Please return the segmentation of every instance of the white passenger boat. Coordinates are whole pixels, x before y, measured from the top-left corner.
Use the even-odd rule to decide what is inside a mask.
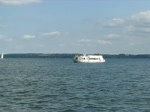
[[[95,55],[90,54],[82,55],[84,54],[80,55],[76,55],[74,58],[74,62],[78,62],[89,63],[100,63],[105,62],[105,60],[102,55],[97,55],[93,54]]]

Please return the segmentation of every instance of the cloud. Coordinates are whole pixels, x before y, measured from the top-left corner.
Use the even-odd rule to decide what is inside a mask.
[[[56,37],[60,35],[61,35],[61,33],[57,31],[55,32],[42,33],[38,35],[28,35],[28,34],[21,37],[24,39],[35,39],[36,38],[37,39],[47,37]]]
[[[111,27],[118,27],[118,28],[122,27],[130,29],[132,29],[138,26],[144,27],[149,26],[150,26],[150,11],[146,11],[144,12],[140,12],[136,14],[134,14],[128,17],[122,18],[114,18],[111,20],[107,22],[106,21],[106,26]]]
[[[91,42],[91,40],[89,39],[81,39],[77,42]]]
[[[131,46],[137,45],[134,43],[129,43],[130,47]]]
[[[113,19],[108,22],[107,23],[106,25],[114,27],[114,26],[118,26],[124,24],[125,20],[121,18],[115,18]]]
[[[119,38],[119,35],[114,33],[112,34],[110,34],[106,35],[106,37],[111,39],[118,38]]]
[[[119,37],[120,34],[122,38],[148,38],[150,34],[150,11],[143,11],[145,12],[140,12],[127,17],[121,18],[115,18],[107,22],[106,22],[105,26],[107,26],[106,29],[107,27],[109,31],[108,31],[110,34],[105,35],[105,37],[110,38],[114,38]]]
[[[109,45],[113,43],[110,41],[102,40],[98,40],[98,43],[102,45],[104,45],[109,44]]]
[[[7,41],[8,42],[12,42],[13,40],[13,38],[9,38],[5,35],[0,35],[0,40]]]
[[[3,39],[7,37],[4,35],[0,35],[0,39]]]
[[[0,28],[2,28],[6,27],[6,25],[0,24]]]
[[[45,45],[41,44],[42,45],[38,45],[41,47],[45,47]]]
[[[150,11],[146,11],[144,12],[140,12],[131,16],[126,20],[128,24],[126,24],[126,26],[128,33],[131,32],[133,32],[131,33],[137,35],[138,34],[139,36],[143,35],[145,37],[149,37],[150,31]]]
[[[34,35],[24,35],[23,38],[26,39],[33,39],[37,37]]]
[[[10,42],[14,41],[13,40],[12,38],[6,38],[5,41]]]
[[[41,35],[45,36],[59,36],[61,33],[57,31],[53,32],[44,33]]]
[[[135,21],[136,23],[140,23],[138,22],[143,23],[150,23],[150,11],[144,11],[146,12],[141,12],[131,16],[131,20]]]
[[[43,0],[0,0],[0,4],[13,5],[18,5],[25,4],[34,3],[38,3],[42,1]]]
[[[142,30],[146,32],[149,33],[150,33],[150,28],[146,28]]]

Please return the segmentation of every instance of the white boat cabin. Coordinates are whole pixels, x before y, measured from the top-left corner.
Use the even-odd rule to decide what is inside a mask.
[[[100,63],[105,62],[105,60],[102,55],[94,55],[88,54],[90,55],[76,55],[74,58],[74,62],[80,62],[93,63]]]

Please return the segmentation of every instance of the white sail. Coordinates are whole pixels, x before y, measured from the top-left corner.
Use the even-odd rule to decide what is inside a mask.
[[[5,58],[4,57],[4,54],[2,52],[1,54],[1,59]]]

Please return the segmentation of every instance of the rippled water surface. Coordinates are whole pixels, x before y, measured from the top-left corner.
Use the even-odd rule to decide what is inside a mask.
[[[72,59],[5,59],[0,61],[0,111],[3,112],[150,112],[150,59],[106,59],[106,63],[98,64],[93,64],[73,63]]]

